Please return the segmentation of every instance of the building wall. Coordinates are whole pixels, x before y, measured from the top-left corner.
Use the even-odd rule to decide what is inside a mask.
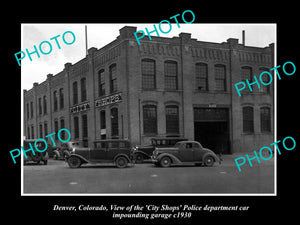
[[[152,40],[143,39],[138,46],[133,35],[137,27],[125,27],[120,30],[120,35],[112,42],[100,49],[90,48],[87,57],[74,64],[66,63],[63,71],[54,76],[49,74],[45,82],[39,84],[35,83],[32,89],[24,92],[24,128],[26,137],[31,137],[31,131],[33,127],[35,138],[39,137],[39,125],[47,123],[48,134],[55,131],[55,121],[58,121],[58,129],[62,129],[60,120],[64,120],[64,126],[70,130],[73,140],[86,141],[88,146],[93,146],[93,141],[102,139],[101,135],[106,134],[106,138],[112,138],[111,109],[118,108],[118,136],[114,137],[128,139],[134,144],[148,144],[151,137],[172,135],[166,133],[166,107],[172,105],[178,107],[179,125],[179,136],[194,140],[196,123],[194,116],[195,108],[212,109],[228,109],[228,136],[230,147],[230,153],[238,152],[251,151],[265,145],[270,144],[273,138],[274,128],[273,83],[270,94],[265,94],[261,92],[245,93],[240,98],[235,90],[234,84],[241,81],[241,67],[247,66],[252,68],[253,75],[259,76],[260,68],[272,68],[274,55],[273,45],[263,48],[250,47],[239,44],[237,39],[228,39],[227,42],[219,43],[204,42],[191,38],[191,34],[181,33],[178,37],[168,38],[152,37]],[[142,59],[150,59],[155,61],[155,72],[156,84],[154,90],[146,90],[142,88]],[[144,134],[144,129],[143,107],[148,104],[155,105],[157,112],[157,134]],[[170,91],[165,88],[165,62],[170,60],[177,63],[178,89]],[[208,75],[207,79],[208,90],[199,90],[196,84],[196,63],[206,63]],[[254,132],[248,133],[243,132],[243,109],[246,105],[254,108]],[[216,91],[215,69],[216,64],[225,66],[226,78],[226,91]],[[266,106],[271,109],[271,132],[261,132],[260,109]],[[116,65],[117,83],[117,89],[115,93],[110,93],[110,69],[111,65]],[[54,111],[54,91],[58,92],[63,88],[64,98],[64,107],[60,108],[60,101],[58,98],[58,109]],[[38,115],[38,98],[47,97],[47,114]],[[104,70],[105,84],[105,96],[99,96],[99,79],[98,72]],[[116,93],[121,99],[113,103],[100,105],[96,103]],[[86,78],[87,100],[81,101],[81,78]],[[73,82],[78,83],[78,104],[73,103]],[[86,138],[83,137],[82,120],[85,114],[87,118],[88,134]],[[106,129],[101,129],[100,111],[105,111],[106,123]],[[79,123],[79,137],[75,139],[74,117],[78,117]],[[33,105],[34,116],[27,118],[27,103],[30,111],[30,101]]]

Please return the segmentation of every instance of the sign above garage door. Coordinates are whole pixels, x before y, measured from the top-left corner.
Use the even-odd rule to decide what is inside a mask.
[[[194,108],[194,121],[196,122],[207,121],[205,122],[212,121],[228,121],[229,119],[229,112],[228,108]]]

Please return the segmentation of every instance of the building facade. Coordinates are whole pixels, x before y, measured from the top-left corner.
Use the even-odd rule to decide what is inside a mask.
[[[95,140],[115,138],[129,139],[133,145],[138,144],[149,144],[152,137],[178,136],[201,142],[203,146],[210,148],[216,152],[231,153],[252,151],[273,142],[274,128],[274,89],[273,84],[259,88],[253,84],[254,92],[244,90],[240,98],[236,92],[234,84],[246,79],[250,81],[264,70],[268,70],[274,66],[274,44],[262,48],[246,46],[238,43],[238,39],[231,38],[222,43],[203,42],[192,38],[190,33],[182,33],[177,37],[170,38],[154,37],[149,41],[146,37],[140,41],[142,45],[138,45],[133,34],[137,31],[135,27],[124,26],[120,31],[120,35],[112,42],[100,49],[90,48],[86,57],[73,65],[67,62],[63,71],[55,75],[48,74],[46,80],[39,84],[34,82],[32,90],[24,90],[24,138],[43,138],[48,134],[56,132],[62,128],[70,129],[72,140],[81,142],[86,146],[92,147]]]

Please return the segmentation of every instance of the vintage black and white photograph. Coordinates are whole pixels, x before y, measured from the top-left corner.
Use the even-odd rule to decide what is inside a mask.
[[[21,94],[22,146],[24,151],[21,156],[21,195],[271,195],[276,195],[277,152],[274,144],[276,131],[276,66],[276,23],[240,23],[208,24],[192,23],[187,11],[185,20],[158,23],[98,24],[94,23],[48,24],[21,24],[21,52],[15,55],[17,67],[21,63]],[[294,67],[291,63],[281,62],[280,72],[292,73]],[[286,146],[291,147],[290,140],[286,140]]]

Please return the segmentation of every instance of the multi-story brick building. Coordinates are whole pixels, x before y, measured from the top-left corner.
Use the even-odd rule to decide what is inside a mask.
[[[264,48],[246,46],[238,43],[238,39],[231,38],[222,43],[203,42],[192,38],[190,33],[182,33],[177,37],[170,38],[154,37],[150,40],[145,38],[140,41],[142,45],[138,45],[133,35],[137,28],[125,26],[120,31],[120,35],[112,42],[100,49],[90,48],[86,57],[75,64],[66,63],[63,71],[55,75],[48,74],[46,80],[40,84],[34,83],[33,88],[28,91],[24,90],[24,137],[31,138],[43,137],[62,128],[68,128],[72,135],[72,140],[82,141],[85,145],[92,146],[93,141],[108,138],[127,138],[134,144],[148,144],[151,137],[170,136],[179,136],[200,141],[203,145],[216,151],[221,150],[225,153],[252,151],[273,142],[274,101],[273,84],[254,89],[253,93],[244,91],[240,98],[235,90],[234,84],[246,79],[252,80],[254,75],[259,75],[262,70],[268,70],[274,66],[274,45],[272,44]]]

